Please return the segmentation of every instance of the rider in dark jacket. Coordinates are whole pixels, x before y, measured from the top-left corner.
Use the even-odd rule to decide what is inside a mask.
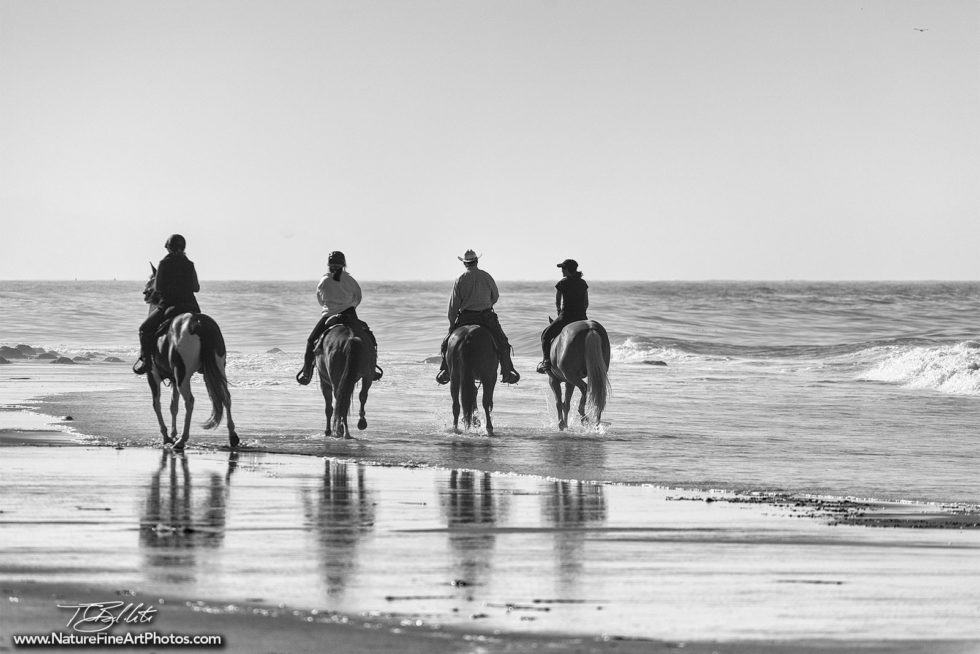
[[[588,285],[584,280],[575,260],[567,259],[556,265],[562,269],[563,277],[556,285],[556,293],[555,302],[558,313],[557,318],[541,333],[541,342],[543,353],[543,359],[537,368],[537,373],[546,374],[551,370],[550,352],[551,343],[567,324],[581,320],[587,320],[586,312],[589,306],[588,293]]]
[[[159,262],[155,279],[155,288],[158,298],[158,303],[151,311],[139,330],[140,348],[141,352],[139,360],[133,365],[133,371],[137,374],[145,374],[149,369],[154,347],[153,340],[158,329],[165,320],[181,313],[200,313],[200,308],[194,294],[201,289],[194,264],[185,255],[186,242],[183,236],[175,234],[168,238],[165,244],[168,254]]]

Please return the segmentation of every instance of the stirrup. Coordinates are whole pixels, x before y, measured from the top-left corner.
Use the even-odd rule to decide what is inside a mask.
[[[143,375],[148,373],[150,367],[146,360],[142,356],[132,365],[132,370],[135,374],[139,375]]]
[[[540,374],[548,374],[551,370],[551,362],[547,358],[537,365],[536,372]]]
[[[296,376],[296,380],[299,384],[304,386],[309,384],[312,378],[312,368],[305,367],[299,371]]]
[[[436,377],[436,381],[441,385],[447,384],[450,380],[449,371],[441,369],[438,373]]]

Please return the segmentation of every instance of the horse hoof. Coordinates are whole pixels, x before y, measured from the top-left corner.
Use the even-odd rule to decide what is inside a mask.
[[[367,428],[367,423],[366,419],[362,418],[358,420],[357,426],[358,430],[363,430]]]
[[[234,431],[229,434],[229,442],[231,447],[233,448],[238,446],[240,442],[240,438],[238,436]]]

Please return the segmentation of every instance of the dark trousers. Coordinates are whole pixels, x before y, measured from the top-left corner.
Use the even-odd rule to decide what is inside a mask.
[[[321,317],[308,337],[307,352],[312,353],[317,343],[322,336],[329,328],[339,324],[344,324],[363,331],[369,338],[374,348],[377,349],[377,341],[375,336],[367,324],[359,319],[354,308],[352,307],[339,314]]]
[[[139,331],[139,336],[141,352],[145,354],[153,351],[154,346],[153,343],[157,332],[163,323],[167,320],[179,314],[190,312],[190,313],[199,312],[199,308],[188,305],[177,305],[166,307],[158,306],[154,308],[140,326]]]
[[[577,316],[570,316],[563,313],[559,313],[558,317],[541,333],[541,342],[544,360],[550,360],[550,349],[552,341],[558,336],[564,327],[573,322],[587,319],[585,315]]]
[[[441,351],[444,357],[448,343],[448,338],[456,328],[468,325],[479,325],[489,329],[494,340],[497,351],[509,356],[511,347],[509,341],[500,324],[497,314],[491,310],[483,311],[461,311],[441,344]]]

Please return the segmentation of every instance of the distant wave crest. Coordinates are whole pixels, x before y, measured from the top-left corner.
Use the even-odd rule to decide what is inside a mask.
[[[898,383],[910,388],[931,390],[949,394],[966,395],[980,395],[980,342],[966,341],[952,345],[918,346],[895,346],[878,348],[881,358],[876,365],[860,377],[865,380]]]

